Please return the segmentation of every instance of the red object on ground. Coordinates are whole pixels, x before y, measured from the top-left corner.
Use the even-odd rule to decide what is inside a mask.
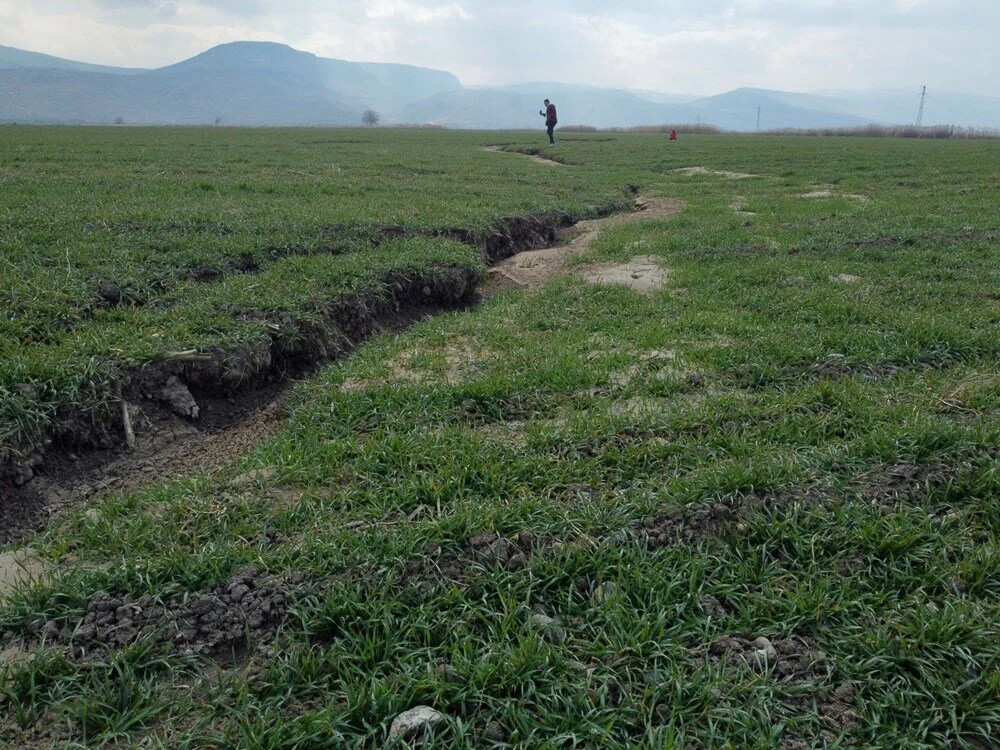
[[[672,130],[669,136],[669,140],[677,140],[677,134],[676,130]]]

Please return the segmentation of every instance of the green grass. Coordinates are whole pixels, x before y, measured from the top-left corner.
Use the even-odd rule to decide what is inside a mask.
[[[555,207],[529,191],[515,204],[516,182],[556,181],[566,211],[632,183],[651,194],[682,198],[686,209],[671,221],[631,224],[603,234],[586,261],[657,255],[671,274],[667,289],[650,296],[561,277],[536,293],[505,291],[479,308],[428,319],[399,336],[379,338],[297,388],[287,429],[229,471],[99,501],[97,514],[71,516],[29,543],[60,571],[56,580],[17,592],[0,612],[0,625],[23,653],[6,669],[4,734],[15,748],[37,733],[58,745],[206,747],[376,747],[399,711],[429,704],[449,717],[436,731],[434,747],[488,747],[486,724],[497,724],[511,747],[990,747],[1000,736],[1000,580],[998,310],[997,216],[992,181],[1000,159],[987,143],[688,136],[672,146],[656,136],[573,137],[557,147],[568,167],[551,168],[510,154],[482,154],[482,143],[532,144],[529,134],[382,133],[386,150],[416,159],[449,148],[454,181],[466,180],[461,164],[495,158],[508,172],[478,184],[487,197],[461,220]],[[307,582],[275,639],[217,661],[143,641],[107,652],[71,632],[96,592],[167,599],[205,593],[245,565],[306,573]],[[259,297],[263,304],[307,315],[306,301],[370,270],[318,253],[279,261],[264,272],[286,280]],[[713,660],[710,646],[729,636],[801,639],[825,655],[796,678]],[[201,317],[226,300],[247,304],[249,276],[227,278],[186,304]],[[442,262],[472,263],[463,245],[381,248],[387,263],[417,263],[436,247]],[[422,204],[398,170],[380,187],[401,203]],[[672,172],[686,166],[753,173],[746,181]],[[834,692],[853,685],[850,721],[834,716]],[[510,540],[499,557],[474,539],[487,530]],[[281,144],[290,134],[248,132],[237,137]],[[538,611],[558,619],[559,634],[531,624]],[[40,641],[38,624],[46,619],[67,636]],[[269,469],[263,482],[237,477],[250,469]],[[592,591],[608,581],[618,586],[602,602]],[[519,565],[504,564],[524,531]],[[800,198],[823,187],[835,196]]]

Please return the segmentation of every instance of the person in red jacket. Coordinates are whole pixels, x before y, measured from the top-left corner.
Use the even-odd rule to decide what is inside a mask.
[[[546,98],[544,102],[545,107],[544,111],[540,110],[539,115],[544,117],[548,135],[550,141],[550,145],[555,145],[554,134],[554,129],[558,122],[557,118],[556,107]]]

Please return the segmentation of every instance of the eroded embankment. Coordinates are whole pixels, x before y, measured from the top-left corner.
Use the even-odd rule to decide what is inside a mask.
[[[402,327],[428,314],[469,305],[475,298],[480,274],[473,268],[449,266],[418,273],[392,272],[371,290],[332,301],[307,320],[284,314],[243,311],[241,315],[263,322],[268,335],[241,347],[177,352],[160,361],[134,368],[107,367],[106,378],[83,403],[63,405],[39,438],[0,447],[0,542],[15,540],[40,527],[51,514],[94,493],[110,489],[128,489],[162,479],[212,469],[228,463],[280,429],[284,414],[280,401],[288,381],[324,363],[338,359],[376,333]],[[425,236],[455,239],[477,247],[489,266],[520,252],[556,244],[560,230],[577,223],[570,213],[501,218],[485,230],[446,228],[426,231]],[[593,206],[593,212],[606,217],[627,203]],[[406,236],[404,228],[380,227],[383,238]]]

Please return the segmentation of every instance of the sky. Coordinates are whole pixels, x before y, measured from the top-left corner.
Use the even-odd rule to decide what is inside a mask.
[[[585,0],[0,0],[0,44],[88,62],[131,67],[154,67],[177,62],[219,43],[241,40],[277,41],[323,56],[362,61],[397,62],[450,70],[467,85],[549,81],[625,87],[675,93],[713,94],[743,86],[802,91],[887,88],[919,91],[919,87],[1000,96],[1000,0]]]

